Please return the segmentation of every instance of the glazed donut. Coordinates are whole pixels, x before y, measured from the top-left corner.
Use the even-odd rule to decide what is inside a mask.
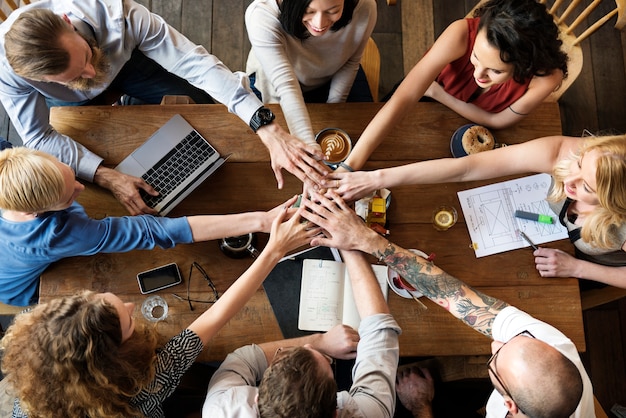
[[[463,148],[468,155],[493,149],[495,146],[495,141],[493,136],[489,130],[482,126],[476,125],[469,128],[463,133],[462,140],[462,144]]]

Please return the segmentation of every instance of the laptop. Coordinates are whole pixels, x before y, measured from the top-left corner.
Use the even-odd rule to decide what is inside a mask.
[[[220,167],[225,163],[226,159],[181,116],[177,114],[158,130],[147,140],[120,163],[115,169],[120,172],[141,178],[159,192],[159,196],[152,196],[140,190],[141,195],[147,205],[155,209],[160,215],[165,216],[179,203]]]

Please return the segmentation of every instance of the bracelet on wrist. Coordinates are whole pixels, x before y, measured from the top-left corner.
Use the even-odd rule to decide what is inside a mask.
[[[345,169],[350,172],[354,172],[354,169],[345,163],[343,162],[341,162],[337,165]]]

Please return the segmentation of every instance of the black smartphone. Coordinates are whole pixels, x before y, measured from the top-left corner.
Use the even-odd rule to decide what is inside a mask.
[[[137,274],[137,279],[139,284],[140,290],[142,294],[147,294],[179,284],[183,281],[182,280],[179,269],[176,263],[171,263]]]

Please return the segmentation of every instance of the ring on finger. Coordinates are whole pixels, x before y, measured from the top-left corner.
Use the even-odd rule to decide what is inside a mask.
[[[340,183],[339,179],[336,179],[336,188],[338,189],[340,187]]]

